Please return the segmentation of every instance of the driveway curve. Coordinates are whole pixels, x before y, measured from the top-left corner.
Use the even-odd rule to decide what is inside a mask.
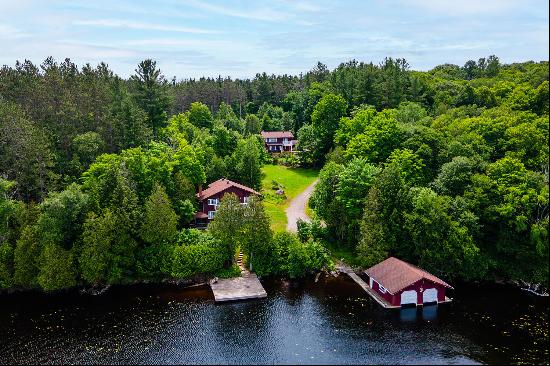
[[[306,213],[306,206],[315,186],[318,182],[318,179],[317,179],[303,191],[291,201],[287,209],[285,210],[287,218],[287,230],[291,232],[297,232],[297,220],[301,219],[305,221],[309,221],[309,218]]]

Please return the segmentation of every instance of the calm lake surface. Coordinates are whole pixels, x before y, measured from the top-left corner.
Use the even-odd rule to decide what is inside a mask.
[[[199,288],[183,290],[154,287],[125,287],[113,288],[102,296],[21,294],[0,296],[0,363],[114,363],[118,364],[153,363],[268,363],[333,363],[346,364],[369,363],[446,363],[451,364],[500,363],[548,363],[548,300],[533,297],[513,288],[480,288],[470,285],[452,293],[454,303],[417,309],[384,310],[360,290],[358,286],[345,276],[323,278],[317,283],[311,280],[299,284],[273,280],[264,283],[269,298],[235,303],[215,304],[209,288]]]

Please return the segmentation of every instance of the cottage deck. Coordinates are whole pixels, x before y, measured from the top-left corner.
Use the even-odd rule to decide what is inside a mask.
[[[241,277],[226,279],[220,279],[215,283],[210,284],[212,290],[214,294],[215,300],[217,302],[233,301],[267,297],[267,294],[265,290],[255,274],[247,273],[242,273]]]

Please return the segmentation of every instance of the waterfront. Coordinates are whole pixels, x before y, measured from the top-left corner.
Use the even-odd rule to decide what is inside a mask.
[[[548,302],[507,287],[479,288],[470,285],[453,292],[454,303],[417,309],[384,310],[346,276],[297,283],[275,280],[263,282],[268,294],[266,299],[216,305],[209,288],[179,289],[151,287],[115,287],[102,296],[17,294],[0,296],[0,363],[9,363],[305,363],[451,363],[456,364],[485,363],[548,363]]]

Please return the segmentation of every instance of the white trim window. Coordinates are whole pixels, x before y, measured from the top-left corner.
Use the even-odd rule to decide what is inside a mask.
[[[209,219],[213,219],[216,212],[217,211],[209,211],[208,213],[208,217]]]
[[[208,205],[213,206],[218,206],[219,204],[219,199],[215,198],[217,199],[208,199]]]
[[[388,291],[380,284],[379,285],[379,291],[384,294]]]
[[[248,204],[249,200],[249,198],[250,197],[246,196],[244,197],[243,198],[243,204],[246,204],[244,205]]]
[[[267,141],[268,143],[277,142],[277,138],[267,138]]]

